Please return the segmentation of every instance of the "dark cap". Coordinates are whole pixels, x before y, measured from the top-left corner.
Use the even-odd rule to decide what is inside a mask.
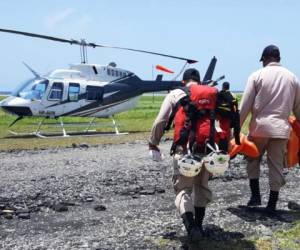
[[[270,58],[270,57],[280,60],[280,52],[278,47],[274,45],[270,45],[266,47],[265,48],[263,51],[262,55],[260,59],[260,61],[262,61],[266,58]]]
[[[230,83],[228,82],[223,82],[222,87],[223,89],[228,90],[229,90],[230,86]]]
[[[189,68],[191,69],[188,69],[184,72],[183,77],[183,81],[193,80],[197,82],[200,82],[200,75],[198,70],[194,68]]]

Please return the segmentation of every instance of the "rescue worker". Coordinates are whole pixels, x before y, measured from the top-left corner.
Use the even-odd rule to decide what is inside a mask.
[[[228,152],[228,143],[231,138],[231,128],[234,128],[234,136],[237,144],[241,144],[239,139],[240,135],[240,122],[238,106],[238,101],[236,97],[230,90],[230,82],[223,82],[222,86],[222,90],[218,93],[217,106],[216,112],[220,127],[222,131],[219,135],[221,137],[219,144],[221,150]]]
[[[290,126],[288,120],[289,115],[293,112],[297,119],[300,120],[300,88],[298,80],[295,75],[285,68],[280,63],[280,52],[278,47],[274,45],[269,45],[263,51],[260,60],[262,62],[263,68],[251,74],[249,78],[242,98],[240,110],[240,122],[241,128],[250,112],[252,116],[249,127],[249,139],[255,143],[260,153],[259,158],[249,158],[247,166],[247,171],[251,193],[251,197],[247,205],[250,206],[257,206],[261,205],[261,199],[259,183],[261,158],[266,150],[267,154],[267,162],[269,170],[269,184],[270,192],[267,206],[262,210],[269,214],[274,214],[276,211],[276,206],[278,199],[280,188],[286,183],[283,174],[283,168],[286,167],[286,155],[287,143],[290,132]]]
[[[175,202],[176,207],[182,219],[190,240],[193,241],[197,241],[201,239],[203,235],[202,223],[205,215],[205,207],[211,200],[212,194],[208,186],[209,172],[203,167],[198,175],[194,177],[187,177],[180,174],[178,167],[178,162],[174,158],[173,163],[174,171],[172,180],[174,189],[176,195]],[[163,102],[158,115],[153,125],[149,142],[149,147],[150,153],[155,161],[161,160],[161,153],[158,146],[167,124],[172,113],[179,101],[187,95],[182,89],[175,89],[166,96]],[[184,86],[188,87],[195,85],[200,84],[200,75],[197,69],[188,69],[184,72],[182,81]],[[192,191],[194,191],[194,202],[192,198]]]

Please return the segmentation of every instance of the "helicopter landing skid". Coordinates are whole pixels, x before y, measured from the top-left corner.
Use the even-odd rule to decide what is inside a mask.
[[[115,134],[118,135],[125,135],[129,133],[127,132],[120,133],[118,129],[117,125],[113,117],[111,117],[113,122],[113,125],[115,129]]]
[[[41,138],[60,138],[69,137],[72,135],[79,135],[88,136],[92,135],[99,134],[95,129],[90,129],[94,122],[96,118],[95,116],[91,121],[90,121],[88,125],[82,132],[74,131],[68,131],[68,134],[66,131],[61,117],[59,117],[60,121],[60,125],[62,129],[62,133],[60,132],[43,132],[42,133],[41,128],[46,118],[46,117],[40,121],[36,130],[37,131],[26,133],[20,133],[12,130],[8,130],[8,132],[14,136],[27,137],[35,136]],[[115,118],[111,117],[115,133],[105,133],[102,135],[125,135],[129,134],[128,132],[124,132],[120,133],[117,124],[114,119]]]
[[[8,130],[9,133],[16,136],[35,136],[41,138],[46,138],[50,137],[45,135],[40,131],[43,124],[46,118],[45,116],[39,123],[37,128],[35,132],[26,133],[22,133],[16,132],[12,130]],[[62,136],[56,136],[57,137],[69,137],[69,136],[66,132],[65,127],[64,129],[64,124],[60,116],[60,124],[62,128]],[[54,136],[50,136],[53,138]]]

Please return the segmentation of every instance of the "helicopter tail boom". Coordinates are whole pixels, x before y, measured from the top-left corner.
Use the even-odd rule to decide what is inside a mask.
[[[176,88],[182,86],[182,82],[180,81],[161,81],[155,80],[157,81],[143,81],[143,83],[141,85],[141,91],[144,93],[154,92],[161,91],[168,91]]]

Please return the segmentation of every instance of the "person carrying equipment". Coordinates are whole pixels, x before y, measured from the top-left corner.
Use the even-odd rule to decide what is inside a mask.
[[[249,158],[247,166],[248,175],[251,193],[251,197],[247,205],[250,206],[257,206],[261,205],[261,198],[259,185],[260,167],[261,158],[265,151],[267,152],[267,160],[269,171],[269,184],[270,192],[268,204],[264,209],[266,213],[271,214],[275,213],[280,189],[285,183],[283,173],[283,169],[286,165],[286,155],[287,143],[290,133],[290,126],[288,120],[289,115],[293,112],[298,121],[300,118],[300,88],[298,80],[294,74],[289,71],[280,65],[280,52],[278,47],[274,45],[270,45],[265,48],[260,59],[263,65],[263,68],[251,74],[249,78],[242,98],[240,112],[241,128],[250,112],[252,114],[249,129],[249,138],[257,147],[261,156],[254,158]]]
[[[150,154],[154,160],[157,159],[152,151],[156,150],[161,156],[158,146],[159,142],[164,131],[164,126],[169,129],[174,118],[174,141],[171,150],[171,155],[173,155],[173,166],[174,170],[173,179],[173,186],[176,194],[175,203],[177,209],[182,218],[190,240],[197,241],[201,239],[203,235],[202,223],[205,215],[205,207],[211,200],[212,194],[208,186],[208,181],[211,174],[209,171],[216,173],[223,172],[228,166],[229,156],[221,152],[215,144],[218,134],[215,130],[215,113],[217,98],[217,88],[200,85],[200,73],[195,69],[187,69],[183,75],[183,82],[185,88],[173,90],[166,97],[162,105],[159,113],[153,125],[149,144]],[[194,194],[194,199],[192,199],[192,191]]]
[[[231,128],[233,128],[235,141],[237,145],[240,145],[240,117],[238,107],[238,101],[236,97],[230,90],[230,83],[225,81],[222,85],[222,90],[218,93],[217,104],[216,115],[217,113],[217,118],[220,124],[220,128],[224,131],[220,134],[220,142],[219,142],[221,149],[227,152],[228,150],[228,143],[231,138]]]
[[[174,171],[172,180],[175,193],[176,194],[175,203],[187,231],[189,239],[192,241],[199,241],[202,237],[202,231],[197,224],[202,225],[205,211],[200,205],[198,208],[194,208],[191,195],[193,187],[194,178],[181,175],[178,168],[178,159],[173,158],[173,163]],[[157,161],[162,160],[162,155],[158,146],[159,143],[164,133],[166,127],[170,127],[169,120],[173,119],[180,105],[180,100],[183,100],[187,93],[182,89],[174,89],[165,98],[162,104],[158,115],[153,124],[149,141],[149,153],[153,160]],[[188,69],[184,72],[182,82],[184,86],[188,87],[200,84],[200,75],[197,69]],[[206,185],[202,189],[203,195],[208,202],[211,198],[211,192]],[[209,176],[208,172],[206,172],[201,175],[201,179],[195,182],[200,184],[207,183]],[[194,220],[194,212],[196,218]],[[201,182],[203,178],[205,180]]]

